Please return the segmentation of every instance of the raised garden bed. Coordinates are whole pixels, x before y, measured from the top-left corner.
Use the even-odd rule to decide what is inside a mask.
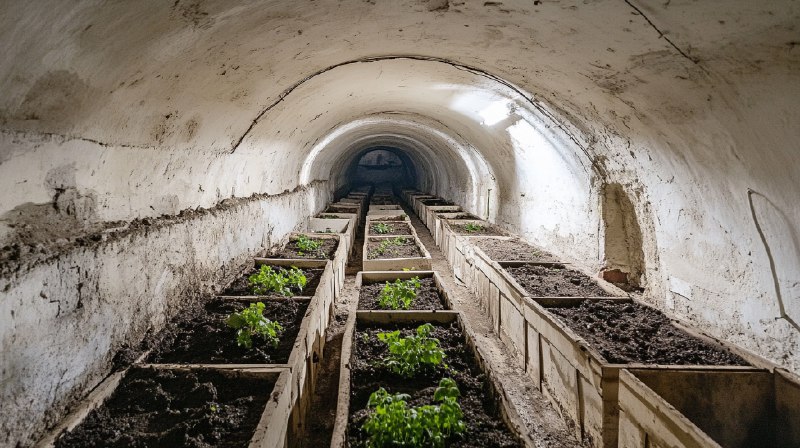
[[[516,261],[539,262],[557,262],[554,256],[529,244],[517,238],[505,237],[486,238],[478,238],[473,241],[474,245],[483,252],[488,259],[494,261]]]
[[[318,235],[320,234],[327,235],[331,234],[340,236],[340,241],[345,247],[346,255],[352,253],[355,239],[355,226],[356,220],[355,216],[345,216],[339,217],[339,215],[324,215],[326,218],[315,217],[309,218],[307,226],[307,233]]]
[[[424,215],[424,208],[429,201],[433,205],[452,205],[452,203],[441,203],[444,202],[448,202],[443,199],[436,196],[425,195],[423,196],[413,196],[413,201],[412,208],[417,215],[421,220]]]
[[[576,436],[587,438],[593,447],[617,447],[618,427],[618,383],[619,371],[624,368],[663,369],[667,366],[671,369],[690,368],[681,366],[746,365],[750,359],[740,359],[738,350],[728,347],[717,341],[660,319],[658,325],[651,317],[655,310],[649,310],[646,318],[639,305],[627,298],[590,299],[572,298],[525,298],[520,304],[523,311],[524,327],[511,332],[522,332],[526,354],[526,369],[536,384],[555,404],[565,417],[576,424]],[[560,316],[567,315],[574,317],[589,309],[596,309],[600,305],[580,305],[585,302],[599,302],[606,311],[604,324],[598,322],[599,316],[592,316],[591,329],[586,328],[587,316],[579,317],[573,323],[584,328],[574,328],[562,321]],[[602,328],[617,328],[605,336],[605,342],[600,342]],[[661,344],[677,344],[676,350],[657,348]],[[593,336],[590,341],[582,337],[576,329]],[[610,355],[615,362],[601,354],[601,350]],[[629,313],[630,317],[623,318],[617,313]],[[657,337],[666,337],[659,342],[653,342]],[[686,349],[689,353],[680,353],[678,348]],[[625,340],[631,334],[637,338]],[[562,308],[576,308],[570,312]],[[657,325],[654,333],[650,325]],[[609,315],[609,309],[613,310],[613,317]],[[632,362],[617,362],[628,359]]]
[[[367,221],[366,232],[367,236],[395,236],[400,235],[405,236],[416,235],[408,220],[403,219],[393,220],[394,221],[375,219],[370,219]]]
[[[432,234],[435,230],[437,217],[438,213],[457,213],[462,211],[461,207],[457,205],[445,205],[431,206],[429,205],[424,208],[425,213],[420,218]]]
[[[368,397],[382,386],[390,393],[405,393],[410,396],[407,401],[409,406],[434,404],[433,393],[442,378],[446,377],[454,379],[460,393],[458,403],[461,408],[466,429],[462,435],[451,436],[447,442],[448,447],[522,447],[523,443],[515,428],[521,428],[519,420],[508,411],[501,395],[497,394],[493,374],[487,370],[481,355],[474,345],[474,339],[465,329],[457,312],[440,311],[436,312],[359,312],[349,320],[343,343],[339,397],[336,422],[331,447],[365,447],[367,435],[362,429],[362,425],[371,413],[367,408]],[[409,378],[399,375],[376,361],[385,357],[388,351],[385,344],[377,339],[377,333],[398,330],[405,337],[416,333],[416,329],[424,322],[434,325],[429,336],[437,338],[445,355],[444,361],[451,367],[447,370],[441,365],[423,368]]]
[[[390,271],[407,269],[418,270],[426,270],[431,268],[431,256],[414,234],[410,236],[380,237],[370,237],[365,239],[362,266],[365,271]]]
[[[613,296],[610,292],[599,285],[597,281],[578,271],[568,268],[565,264],[555,263],[501,263],[505,270],[524,291],[527,295],[535,297],[606,297]]]
[[[315,235],[299,234],[292,234],[285,246],[280,251],[275,254],[270,255],[270,258],[297,259],[317,259],[322,260],[327,259],[334,260],[339,243],[338,237],[330,237],[326,238]],[[319,247],[304,247],[304,244],[314,245],[319,244]]]
[[[448,225],[454,234],[467,236],[505,236],[507,233],[482,220],[448,220]]]
[[[287,369],[264,368],[232,369],[141,368],[133,367],[108,378],[71,414],[36,446],[61,448],[94,446],[117,447],[145,446],[149,447],[208,446],[232,448],[285,446],[287,436],[287,420],[291,404],[290,375]]]
[[[501,235],[505,234],[498,229],[496,229],[484,221],[476,220],[440,220],[442,224],[440,247],[445,257],[453,268],[454,276],[469,286],[473,281],[472,276],[471,259],[473,256],[473,240],[476,238],[486,237],[488,229],[493,229],[491,233]],[[461,229],[468,225],[476,227],[474,232],[466,234],[462,234]]]
[[[250,276],[259,272],[261,264],[269,266],[274,270],[280,272],[284,272],[292,267],[296,267],[301,270],[306,277],[307,281],[306,285],[302,289],[294,291],[293,297],[309,297],[314,295],[321,279],[326,261],[305,260],[268,259],[272,262],[258,264],[233,281],[220,295],[225,296],[274,298],[281,299],[287,297],[277,292],[269,292],[260,294],[256,294],[250,285],[248,280]],[[293,265],[285,261],[294,261]],[[299,261],[305,261],[305,263],[296,263]]]
[[[451,309],[451,300],[442,285],[441,279],[438,274],[432,271],[379,272],[372,272],[360,272],[356,279],[356,287],[360,291],[358,309],[363,310],[377,310],[384,309],[379,304],[379,297],[387,281],[392,284],[397,280],[405,281],[409,279],[418,278],[421,286],[416,290],[416,295],[408,309],[417,310],[440,310]]]
[[[800,378],[778,368],[773,372],[744,368],[700,368],[673,370],[624,369],[620,372],[619,395],[620,417],[619,448],[638,448],[646,446],[677,446],[689,448],[788,448],[800,446]]]
[[[434,221],[432,233],[434,237],[435,242],[438,247],[442,247],[443,229],[446,221],[451,220],[460,220],[464,219],[475,220],[479,220],[478,216],[463,212],[434,212]]]
[[[302,321],[310,304],[310,299],[280,299],[260,300],[265,306],[263,313],[264,317],[281,325],[283,330],[279,334],[279,343],[274,346],[263,338],[254,338],[250,349],[237,345],[236,330],[228,326],[226,321],[232,313],[240,312],[256,300],[215,299],[180,313],[175,321],[171,322],[156,336],[151,344],[151,350],[144,362],[156,364],[287,364],[301,327]]]

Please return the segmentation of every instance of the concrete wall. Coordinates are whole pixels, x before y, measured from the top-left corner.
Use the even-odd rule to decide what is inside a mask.
[[[11,405],[6,415],[26,415],[23,422],[3,420],[4,437],[28,439],[106,371],[113,350],[157,323],[188,287],[221,278],[215,269],[238,264],[264,244],[271,243],[324,204],[331,192],[348,185],[347,168],[365,147],[384,145],[403,149],[418,169],[418,187],[445,196],[562,256],[597,270],[606,263],[601,191],[617,183],[632,202],[641,235],[646,301],[795,371],[800,371],[800,209],[795,205],[800,188],[800,100],[799,4],[791,1],[759,2],[652,2],[604,0],[583,3],[517,0],[499,2],[436,0],[306,2],[237,0],[104,2],[85,0],[77,2],[7,2],[0,14],[0,178],[0,268],[3,315],[0,325],[3,362],[2,398]],[[138,219],[168,222],[183,211],[175,232],[135,230],[133,240],[108,237]],[[204,257],[212,257],[202,268],[172,269],[159,293],[153,294],[164,269],[137,271],[140,266],[199,265]],[[250,204],[234,212],[193,214],[198,207],[214,210],[230,197]],[[104,323],[115,307],[130,311],[145,308],[118,328]],[[159,253],[171,245],[194,239],[193,232],[205,232],[189,252]],[[48,350],[64,338],[86,364],[69,362],[71,352]],[[78,274],[105,282],[101,288],[79,288]],[[149,275],[147,294],[131,287],[137,275]]]

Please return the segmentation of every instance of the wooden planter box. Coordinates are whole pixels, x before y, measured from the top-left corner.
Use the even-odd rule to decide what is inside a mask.
[[[416,231],[407,216],[370,216],[368,215],[365,227],[365,233],[366,237],[404,236],[411,236],[418,238]],[[379,234],[373,232],[372,227],[375,223],[381,223],[381,222],[389,224],[404,225],[410,229],[410,235],[393,233]]]
[[[416,204],[419,200],[431,198],[438,198],[434,195],[423,193],[413,193],[409,194],[406,202],[409,207],[416,212]]]
[[[410,205],[412,201],[411,202],[410,196],[413,195],[419,195],[428,194],[415,189],[403,189],[400,193],[400,197],[404,202],[409,204]]]
[[[787,448],[800,446],[800,378],[782,369],[776,369],[772,372],[746,368],[720,368],[642,370],[638,369],[622,369],[619,375],[619,448],[665,447],[706,448],[753,448],[758,447]]]
[[[328,234],[317,234],[291,233],[289,240],[291,241],[299,235],[304,235],[318,239],[337,239],[339,243],[331,261],[334,280],[334,302],[341,296],[341,291],[344,285],[349,253],[348,242],[352,243],[346,235]]]
[[[385,216],[406,216],[406,212],[398,205],[370,205],[367,214],[368,217]]]
[[[434,225],[433,223],[434,230],[432,231],[437,248],[442,246],[443,232],[443,228],[446,222],[447,221],[455,219],[465,219],[458,217],[464,215],[471,215],[468,213],[462,211],[460,212],[435,212],[434,215]],[[467,219],[478,219],[477,217]]]
[[[355,225],[356,219],[354,215],[351,219],[344,217],[340,219],[321,218],[315,217],[309,218],[307,225],[307,232],[315,234],[314,236],[322,235],[335,234],[341,236],[341,243],[346,247],[346,251],[348,255],[352,252],[354,246],[355,236]]]
[[[443,220],[442,229],[441,243],[440,247],[446,259],[453,268],[454,276],[469,286],[472,283],[471,260],[473,248],[471,242],[473,238],[482,238],[487,236],[478,234],[474,235],[467,235],[461,234],[455,231],[452,226],[457,225],[462,225],[470,223],[477,224],[497,230],[501,235],[505,235],[506,233],[498,229],[485,221],[477,220]]]
[[[499,384],[496,373],[492,370],[486,362],[487,356],[477,345],[473,332],[465,323],[459,311],[358,311],[350,313],[343,337],[337,411],[331,444],[331,448],[344,448],[348,446],[348,427],[350,411],[350,398],[351,376],[350,366],[353,350],[353,341],[357,324],[362,322],[385,323],[401,322],[406,323],[450,323],[455,321],[459,323],[464,335],[466,344],[471,350],[479,367],[483,369],[490,384],[491,392],[496,399],[501,417],[511,431],[521,438],[526,447],[534,447],[534,442],[529,439],[523,423],[515,411],[511,409]]]
[[[417,216],[423,219],[424,213],[423,207],[426,205],[422,201],[429,200],[444,200],[438,196],[424,195],[422,196],[413,196],[413,202],[412,207]]]
[[[322,214],[326,215],[333,214],[351,214],[356,216],[356,223],[355,228],[359,227],[362,222],[363,218],[363,208],[359,204],[345,203],[339,202],[330,204]]]
[[[433,278],[436,286],[443,298],[446,306],[449,310],[453,308],[451,299],[444,287],[441,278],[437,272],[433,271],[362,271],[357,274],[356,281],[356,290],[360,291],[363,285],[378,283],[392,282],[397,279],[406,280],[416,276],[421,279],[428,278]]]
[[[415,233],[404,237],[411,238],[422,254],[422,257],[394,258],[368,259],[368,245],[371,240],[393,238],[395,237],[376,237],[376,236],[365,238],[363,249],[362,269],[365,271],[402,271],[403,269],[418,270],[431,270],[431,255],[422,244]]]
[[[620,371],[627,368],[654,370],[684,370],[697,368],[693,366],[672,366],[637,364],[617,364],[609,362],[570,328],[548,311],[545,307],[573,305],[584,300],[600,300],[633,301],[627,298],[526,298],[522,301],[523,317],[522,335],[514,340],[525,339],[525,367],[535,384],[556,406],[565,418],[574,422],[577,437],[588,440],[592,447],[617,448],[619,427],[619,401],[618,396]],[[737,354],[756,365],[759,361],[735,348],[681,327],[692,335]],[[505,326],[503,320],[506,316],[501,308],[500,325]],[[725,369],[729,367],[705,366],[706,369]],[[521,331],[517,328],[511,331]]]
[[[424,215],[421,215],[420,218],[432,234],[435,232],[436,224],[436,218],[438,213],[457,212],[461,212],[462,208],[457,205],[442,205],[438,206],[424,206]]]
[[[182,371],[190,371],[201,369],[216,371],[225,376],[238,378],[245,377],[269,379],[276,382],[273,389],[261,392],[270,395],[248,446],[250,448],[273,448],[286,446],[289,442],[288,423],[292,408],[291,372],[285,367],[241,367],[231,366],[210,368],[202,367],[162,365],[149,365],[149,367],[159,370]],[[35,446],[39,448],[52,448],[57,440],[64,434],[72,431],[82,423],[92,410],[99,408],[109,399],[131,369],[140,368],[135,366],[128,369],[112,374],[97,386],[82,402],[42,439]]]

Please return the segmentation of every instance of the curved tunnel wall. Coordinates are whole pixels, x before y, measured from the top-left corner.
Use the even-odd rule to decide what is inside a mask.
[[[0,47],[7,56],[0,70],[0,215],[2,316],[0,336],[4,358],[0,397],[20,419],[0,421],[0,437],[28,442],[107,372],[115,351],[160,324],[189,296],[209,291],[249,256],[281,240],[347,184],[346,167],[358,151],[375,144],[402,148],[419,168],[420,187],[430,189],[560,255],[595,271],[604,265],[603,190],[618,184],[631,200],[642,238],[646,301],[793,370],[800,370],[799,231],[800,150],[800,100],[797,2],[729,2],[723,11],[711,2],[673,1],[658,5],[607,0],[566,6],[556,2],[468,2],[416,0],[370,4],[354,0],[310,7],[299,2],[260,3],[217,1],[164,3],[152,1],[112,3],[16,2],[0,13]]]

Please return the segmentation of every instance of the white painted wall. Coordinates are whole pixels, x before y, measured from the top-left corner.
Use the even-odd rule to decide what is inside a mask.
[[[25,423],[2,421],[5,438],[29,440],[106,371],[112,350],[163,318],[157,313],[174,305],[182,293],[205,278],[222,279],[215,269],[237,264],[323,206],[332,191],[348,182],[342,174],[361,148],[390,144],[405,150],[422,169],[421,184],[559,254],[595,270],[602,265],[599,191],[604,182],[620,183],[634,202],[643,236],[647,283],[644,300],[795,371],[800,371],[799,227],[800,157],[800,53],[796,26],[800,21],[800,5],[791,1],[663,2],[601,0],[592,2],[505,0],[501,2],[404,0],[394,2],[256,1],[240,0],[107,2],[84,0],[76,3],[11,1],[0,12],[0,218],[2,399],[13,404],[10,416],[25,411]],[[136,246],[121,240],[93,250],[48,242],[45,230],[39,229],[41,247],[3,247],[19,241],[13,221],[31,219],[57,196],[70,205],[65,189],[76,198],[74,204],[94,204],[76,224],[85,233],[102,229],[107,221],[156,218],[200,207],[211,208],[228,198],[252,198],[242,210],[197,215],[173,233],[135,231]],[[158,251],[187,238],[193,225],[205,232],[192,253],[164,254],[154,266],[201,263],[201,257],[212,257],[201,269],[176,270],[159,293],[144,295],[114,285],[131,285],[136,267],[148,265],[140,247]],[[113,305],[127,310],[144,300],[147,311],[118,329],[101,325],[113,308],[100,304],[54,316],[51,302],[40,297],[42,278],[50,279],[45,295],[76,304],[78,279],[65,268],[78,265],[102,288],[82,289],[85,303],[101,303],[114,293]],[[157,290],[160,266],[147,271],[149,293]],[[72,342],[73,351],[46,348],[61,338]],[[274,203],[271,197],[292,198],[290,211]],[[68,360],[73,354],[86,361],[86,369]],[[97,333],[81,345],[84,327]],[[35,389],[11,386],[39,381]]]

